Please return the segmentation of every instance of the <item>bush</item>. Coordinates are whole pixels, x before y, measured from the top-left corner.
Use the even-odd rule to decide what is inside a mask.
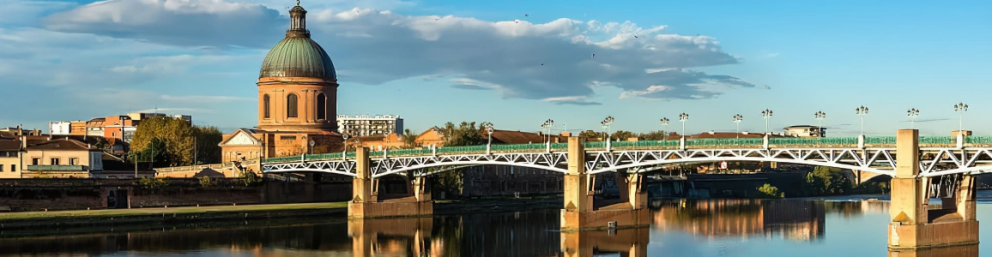
[[[240,177],[241,178],[239,181],[242,185],[248,187],[257,186],[261,185],[263,181],[259,175],[252,171],[247,169],[243,169],[241,172]]]
[[[203,187],[209,187],[216,184],[216,182],[212,181],[210,177],[204,176],[199,178],[199,182],[202,188]]]
[[[759,194],[760,197],[769,198],[783,198],[785,194],[778,191],[780,190],[776,187],[766,183],[762,186],[758,188]]]
[[[150,189],[157,189],[168,185],[169,183],[168,182],[161,178],[154,178],[144,177],[146,178],[141,178],[138,182],[139,186],[143,188]]]

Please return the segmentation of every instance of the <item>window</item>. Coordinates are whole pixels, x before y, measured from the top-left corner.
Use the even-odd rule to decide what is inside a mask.
[[[322,93],[317,95],[316,104],[317,102],[317,109],[316,113],[317,115],[317,119],[326,119],[326,96]]]
[[[16,165],[11,165],[11,172],[16,172]]]
[[[3,170],[4,165],[0,164],[0,172],[4,171]]]
[[[78,165],[79,163],[79,162],[78,158],[70,158],[69,161],[69,165]]]
[[[287,98],[287,117],[291,118],[295,118],[298,117],[298,111],[297,96],[294,94],[290,94]]]
[[[270,99],[269,95],[265,94],[263,97],[263,109],[264,109],[263,113],[263,117],[266,118],[270,118]]]
[[[32,165],[40,165],[40,158],[33,158],[32,161]]]
[[[60,159],[58,158],[51,158],[50,160],[50,164],[53,165],[60,165]]]

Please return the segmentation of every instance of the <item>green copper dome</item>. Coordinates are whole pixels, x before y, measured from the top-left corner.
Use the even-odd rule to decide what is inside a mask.
[[[268,53],[263,62],[260,74],[260,78],[265,77],[307,77],[331,79],[336,79],[336,73],[332,62],[330,58],[320,45],[308,37],[287,37],[281,41]]]
[[[274,46],[264,59],[260,73],[260,78],[269,77],[308,77],[313,78],[336,79],[336,73],[332,61],[322,47],[310,38],[310,33],[306,28],[306,10],[297,5],[290,10],[291,25],[284,39]]]

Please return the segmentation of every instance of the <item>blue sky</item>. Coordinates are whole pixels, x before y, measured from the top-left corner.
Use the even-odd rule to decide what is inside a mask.
[[[821,1],[740,2],[736,1],[413,1],[394,0],[304,1],[302,5],[308,9],[309,29],[333,59],[339,75],[338,114],[398,114],[405,118],[406,127],[419,131],[447,121],[493,121],[501,129],[533,131],[548,117],[571,130],[599,129],[599,122],[609,114],[617,118],[613,128],[641,132],[662,129],[657,120],[665,116],[672,120],[669,130],[679,130],[678,113],[690,113],[686,132],[733,131],[732,115],[743,114],[742,130],[764,131],[760,111],[772,108],[771,128],[814,123],[813,112],[824,111],[831,136],[858,134],[857,106],[869,106],[866,135],[894,134],[896,129],[910,127],[905,111],[911,107],[922,110],[917,125],[924,134],[946,135],[959,124],[951,105],[963,101],[971,106],[963,125],[981,135],[992,134],[991,105],[985,101],[992,89],[992,3],[981,1]],[[64,1],[0,0],[0,100],[7,109],[0,117],[0,125],[44,128],[49,121],[78,120],[142,110],[194,115],[194,123],[230,129],[255,125],[258,69],[267,50],[281,39],[288,25],[287,10],[294,0],[156,0]]]

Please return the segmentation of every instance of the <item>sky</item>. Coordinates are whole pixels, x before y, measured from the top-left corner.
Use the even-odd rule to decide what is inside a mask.
[[[763,110],[773,110],[767,126],[776,131],[791,125],[818,125],[813,113],[823,110],[829,136],[859,135],[861,122],[854,109],[863,105],[870,109],[863,122],[866,135],[894,135],[897,129],[916,127],[925,135],[948,135],[960,125],[978,135],[992,135],[992,104],[985,101],[992,91],[992,1],[591,1],[581,0],[515,1],[303,0],[313,38],[329,53],[339,76],[338,115],[391,114],[403,116],[406,127],[417,132],[450,121],[492,121],[497,129],[537,131],[547,118],[555,121],[554,131],[602,130],[600,123],[607,116],[616,117],[612,129],[639,132],[682,129],[679,113],[690,114],[684,124],[686,133],[736,130],[732,117],[741,113],[740,131],[764,132]],[[257,125],[257,83],[259,68],[268,50],[284,37],[293,0],[0,0],[0,102],[5,109],[0,116],[0,125],[45,129],[50,121],[83,120],[136,111],[149,111],[193,115],[194,124],[216,126],[226,131]],[[952,107],[962,101],[970,106],[961,116]],[[914,124],[906,115],[909,108],[921,110]],[[666,128],[658,121],[663,117],[672,120]]]

